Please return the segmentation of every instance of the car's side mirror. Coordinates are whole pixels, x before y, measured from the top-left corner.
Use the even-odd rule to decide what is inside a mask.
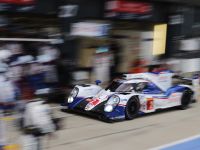
[[[97,85],[101,84],[103,82],[100,80],[96,80],[95,83]]]

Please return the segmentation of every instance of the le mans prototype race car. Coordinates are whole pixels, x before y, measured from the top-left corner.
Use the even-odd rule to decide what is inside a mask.
[[[155,112],[156,110],[169,108],[174,107],[178,107],[181,109],[187,109],[192,100],[194,96],[194,92],[192,84],[192,80],[186,79],[180,77],[176,77],[180,82],[173,84],[174,74],[170,72],[161,72],[159,73],[150,73],[128,74],[124,74],[124,77],[120,79],[116,79],[105,89],[104,89],[97,85],[89,84],[76,85],[72,91],[65,104],[63,104],[63,109],[74,112],[84,113],[89,115],[96,116],[100,119],[107,121],[121,120],[125,119],[129,120],[133,119],[140,114]]]

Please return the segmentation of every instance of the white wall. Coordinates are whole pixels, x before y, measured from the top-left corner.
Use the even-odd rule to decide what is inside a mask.
[[[192,72],[200,71],[200,58],[196,58],[194,59],[185,59],[181,60],[180,65],[179,63],[180,67],[180,68],[183,73]]]
[[[172,63],[167,62],[170,64],[173,64],[169,66],[173,67],[171,69],[175,71],[179,71],[183,73],[187,73],[200,71],[200,58],[196,58],[192,59],[172,59],[171,61]]]
[[[180,45],[179,50],[190,51],[196,50],[200,50],[200,39],[198,38],[191,38],[193,39],[188,39],[182,40],[180,41]]]
[[[142,57],[147,60],[152,61],[153,57],[152,52],[153,54],[153,32],[151,31],[147,31],[149,32],[141,32],[140,35],[140,49],[139,56]]]

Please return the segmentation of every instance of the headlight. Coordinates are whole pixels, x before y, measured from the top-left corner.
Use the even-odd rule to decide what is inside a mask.
[[[71,92],[70,97],[71,95],[74,99],[78,94],[79,90],[76,86]]]
[[[111,105],[106,105],[104,109],[105,112],[112,112],[114,107]]]
[[[116,95],[114,95],[110,97],[105,106],[104,109],[105,112],[112,112],[115,107],[119,104],[120,100],[120,98]]]
[[[67,103],[72,103],[74,100],[75,99],[71,96],[69,96],[67,101],[69,102]]]
[[[79,91],[78,88],[75,87],[71,92],[67,100],[68,103],[72,103],[78,94]]]
[[[106,104],[109,105],[115,105],[116,106],[120,101],[120,100],[119,96],[115,95],[114,95],[110,97]]]

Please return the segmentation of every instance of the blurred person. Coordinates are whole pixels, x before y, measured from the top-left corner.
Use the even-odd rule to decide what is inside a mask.
[[[3,119],[6,113],[7,116],[8,111],[10,111],[14,109],[16,97],[15,96],[15,86],[13,84],[6,75],[8,68],[5,64],[0,63],[0,90],[1,88],[0,97],[0,147],[2,147],[6,145],[7,143],[6,133],[7,131],[5,121]]]
[[[15,62],[18,58],[25,55],[24,52],[22,45],[18,43],[8,43],[7,45],[6,43],[5,49],[8,49],[12,55],[11,55],[9,59],[9,63]]]
[[[25,56],[20,56],[16,61],[12,63],[12,66],[15,66],[17,70],[13,70],[11,71],[11,77],[15,78],[15,85],[19,88],[20,92],[20,100],[28,100],[33,98],[34,96],[34,87],[33,87],[28,79],[29,74],[30,70],[31,67],[30,62],[32,62],[34,58],[30,55],[23,55]],[[15,73],[18,72],[17,79]],[[12,72],[12,71],[17,71],[15,72]]]
[[[37,63],[40,63],[41,68],[44,75],[44,80],[45,84],[49,86],[49,87],[53,87],[56,86],[57,82],[58,84],[58,80],[57,69],[55,63],[52,61],[46,60],[46,57],[50,57],[48,56],[41,56],[43,57],[39,57],[37,61],[39,62]]]
[[[131,69],[128,71],[131,73],[141,73],[149,71],[148,70],[145,66],[145,61],[139,58],[135,60],[134,59]]]
[[[58,81],[57,69],[55,64],[60,55],[59,50],[51,46],[44,46],[39,49],[39,55],[37,57],[37,61],[41,63],[43,67],[43,71],[45,72],[45,79],[44,79],[46,84],[47,84],[51,87],[56,85]]]
[[[14,107],[16,99],[16,88],[12,81],[10,80],[9,79],[6,73],[8,70],[8,65],[7,68],[5,64],[0,64],[0,87],[1,91],[0,96],[0,101],[3,105],[4,111],[7,112],[11,111]]]
[[[34,90],[34,91],[38,91],[36,90],[47,88],[47,86],[46,86],[44,78],[45,78],[45,72],[43,68],[42,64],[41,64],[36,60],[29,63],[30,66],[29,71],[29,73],[27,75],[27,79],[30,84]]]
[[[151,65],[149,65],[149,72],[157,73],[164,72],[172,72],[174,71],[170,70],[169,65],[165,64],[167,63],[160,63],[162,62],[158,63],[160,62],[156,63]]]
[[[13,55],[12,54],[9,50],[3,49],[1,49],[0,52],[0,62],[5,63],[3,62],[8,62],[9,58]]]
[[[46,135],[50,135],[54,133],[56,130],[60,129],[60,119],[54,118],[50,107],[46,102],[40,99],[32,99],[26,103],[24,113],[23,112],[22,129],[23,133],[22,140],[22,146],[23,150],[29,150],[27,149],[36,150],[41,150],[42,148],[41,144],[40,142],[42,137]]]
[[[12,63],[9,65],[9,72],[8,70],[7,74],[10,80],[14,82],[15,83],[17,83],[22,77],[23,68],[21,64],[13,64],[16,62]]]
[[[0,103],[0,150],[3,150],[3,147],[6,146],[6,140],[7,142],[6,133],[6,125],[4,121],[3,120],[4,115],[3,112],[3,105],[4,104]]]
[[[41,149],[40,144],[40,136],[50,133],[51,133],[55,131],[55,127],[52,120],[49,106],[45,104],[43,104],[43,101],[32,100],[32,101],[27,102],[23,116],[23,124],[24,132],[23,141],[25,142],[23,145],[23,149],[27,149],[29,145],[33,145],[31,147],[31,149],[39,150]],[[32,139],[31,141],[27,141],[27,138]],[[30,143],[30,142],[34,142],[35,143]]]
[[[59,58],[60,55],[59,50],[52,46],[48,45],[43,45],[45,46],[42,46],[39,48],[39,52],[38,56],[49,56],[48,59],[48,61],[53,61]]]

